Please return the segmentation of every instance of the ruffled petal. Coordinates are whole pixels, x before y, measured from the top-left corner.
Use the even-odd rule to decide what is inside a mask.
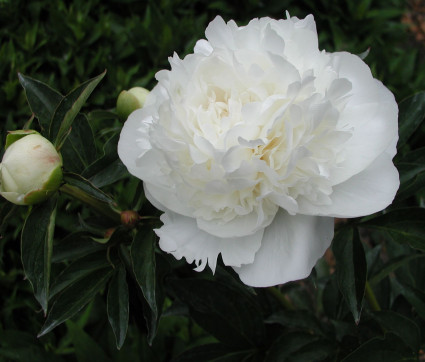
[[[209,56],[212,53],[213,49],[211,45],[204,39],[202,39],[197,41],[194,48],[194,52],[195,54],[197,53],[201,54],[205,56]]]
[[[246,215],[239,216],[229,221],[225,222],[215,219],[211,220],[207,220],[200,218],[197,219],[197,223],[198,227],[208,233],[221,238],[237,238],[253,234],[266,227],[271,223],[278,209],[277,205],[270,205],[263,207],[262,205],[256,210]]]
[[[348,180],[338,185],[334,186],[332,195],[330,195],[332,202],[330,205],[317,206],[310,203],[306,200],[301,198],[298,200],[299,208],[299,212],[304,214],[330,216],[337,217],[355,217],[368,215],[382,210],[392,203],[400,184],[398,171],[392,162],[393,145],[392,143],[388,150],[376,159],[367,169],[352,177]]]
[[[217,16],[207,27],[205,33],[206,37],[214,49],[215,48],[219,48],[232,49],[235,47],[234,36],[233,32],[237,30],[237,24],[232,20],[226,23],[221,16]]]
[[[221,253],[225,265],[236,267],[253,262],[254,256],[261,244],[264,230],[261,230],[252,235],[240,238],[222,238],[216,237],[203,231],[198,228],[195,219],[187,217],[171,212],[166,212],[161,216],[161,220],[164,224],[161,228],[155,230],[160,239],[159,245],[162,250],[173,255],[177,259],[185,258],[188,263],[195,262],[197,271],[202,271],[205,267],[207,263],[214,273],[218,255]]]
[[[302,279],[308,276],[316,262],[324,253],[329,246],[332,240],[334,232],[334,223],[333,218],[301,215],[292,216],[280,209],[273,222],[265,231],[260,249],[256,254],[253,263],[234,268],[244,283],[254,287],[266,287],[285,283],[291,281]]]

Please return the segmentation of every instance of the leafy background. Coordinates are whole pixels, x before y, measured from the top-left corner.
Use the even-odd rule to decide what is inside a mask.
[[[421,1],[381,0],[339,1],[335,0],[207,1],[195,0],[131,1],[102,1],[98,0],[48,1],[0,0],[0,113],[2,150],[7,130],[21,129],[35,112],[38,117],[44,134],[53,140],[62,121],[60,114],[51,114],[34,103],[38,95],[46,92],[66,109],[70,99],[79,100],[82,108],[62,149],[67,185],[87,191],[102,208],[111,205],[122,210],[135,210],[146,218],[133,230],[120,227],[113,210],[102,216],[62,191],[58,197],[29,211],[0,200],[0,361],[354,361],[400,361],[424,359],[425,335],[424,193],[425,179],[424,116],[425,112],[424,23],[424,6]],[[370,49],[366,60],[375,76],[393,91],[400,105],[400,139],[395,160],[401,176],[401,187],[394,203],[387,211],[366,218],[336,221],[337,233],[332,247],[318,263],[309,278],[275,288],[255,289],[244,287],[229,269],[219,265],[215,277],[208,271],[197,273],[189,266],[158,251],[152,228],[158,224],[157,213],[144,198],[139,181],[129,177],[116,155],[116,144],[121,124],[113,110],[119,91],[136,86],[153,87],[155,71],[168,67],[167,57],[176,52],[181,56],[192,51],[196,40],[202,38],[206,25],[217,15],[245,24],[253,17],[269,16],[282,19],[287,9],[293,17],[314,14],[319,32],[320,47],[329,51],[347,51],[358,54]],[[53,248],[51,263],[31,263],[44,255],[37,247],[51,244]],[[56,208],[54,239],[46,234]],[[51,135],[46,126],[53,116],[56,129]],[[36,82],[35,78],[57,89],[57,93]],[[33,275],[43,275],[41,282]]]

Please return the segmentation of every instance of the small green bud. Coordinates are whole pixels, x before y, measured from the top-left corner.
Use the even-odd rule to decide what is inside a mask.
[[[117,100],[116,111],[120,119],[126,120],[131,113],[137,109],[142,108],[144,105],[146,98],[149,93],[147,89],[140,87],[134,87],[127,91],[123,90],[119,95]]]
[[[0,165],[0,195],[16,205],[32,205],[43,201],[49,197],[60,187],[62,180],[62,159],[51,142],[34,131],[16,131],[10,132],[6,140],[7,147]]]

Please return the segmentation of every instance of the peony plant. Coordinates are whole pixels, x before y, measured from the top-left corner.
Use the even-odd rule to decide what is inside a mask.
[[[271,286],[307,277],[315,264],[329,246],[334,236],[334,218],[349,218],[372,214],[385,208],[392,202],[399,186],[399,175],[393,163],[398,137],[398,108],[393,95],[380,81],[374,79],[369,68],[358,56],[345,52],[331,53],[319,50],[315,21],[312,15],[300,19],[288,16],[284,21],[267,18],[253,19],[247,26],[238,27],[234,21],[225,22],[221,17],[215,18],[206,29],[206,39],[197,41],[193,53],[181,60],[176,54],[170,59],[171,69],[158,72],[156,76],[158,83],[147,97],[144,107],[133,112],[124,125],[118,145],[119,156],[131,174],[143,180],[146,198],[162,212],[163,226],[156,230],[162,250],[195,265],[198,272],[208,265],[214,273],[219,253],[225,265],[233,267],[245,284],[256,287]]]
[[[425,148],[422,141],[424,135],[425,91],[399,102],[399,113],[392,94],[376,79],[358,55],[319,51],[314,19],[310,16],[304,19],[253,19],[245,28],[217,17],[207,28],[205,40],[198,40],[194,52],[183,59],[173,56],[170,70],[157,73],[158,84],[146,98],[138,101],[133,89],[118,96],[117,109],[96,109],[105,99],[104,106],[113,104],[108,86],[91,101],[87,100],[105,75],[105,71],[64,94],[39,80],[18,73],[30,109],[25,126],[38,130],[10,131],[5,141],[6,150],[1,167],[1,193],[14,192],[30,205],[28,195],[54,196],[27,208],[16,207],[0,196],[0,268],[3,304],[8,306],[0,319],[0,356],[14,357],[18,350],[22,360],[59,360],[93,351],[98,360],[138,360],[141,351],[146,360],[177,361],[237,360],[262,361],[314,360],[358,361],[368,355],[370,360],[417,360],[423,357],[425,328],[424,227]],[[137,64],[117,79],[112,68],[113,89],[128,83],[136,71],[145,72],[145,64]],[[121,134],[120,105],[130,114]],[[149,50],[144,61],[154,54],[155,60],[146,64],[161,64],[161,53]],[[133,79],[134,84],[149,82],[152,71]],[[166,25],[147,16],[148,30]],[[309,278],[275,287],[274,285],[306,277],[317,263]],[[49,178],[49,160],[59,164]],[[129,169],[136,177],[130,176],[118,155],[117,150]],[[34,158],[44,148],[48,157]],[[379,37],[374,33],[361,44]],[[316,262],[333,240],[323,259]],[[372,57],[380,53],[373,44]],[[136,60],[127,57],[124,66]],[[58,192],[45,186],[60,186]],[[45,172],[48,182],[39,181]],[[146,202],[146,196],[160,211]],[[406,58],[393,57],[396,63]]]

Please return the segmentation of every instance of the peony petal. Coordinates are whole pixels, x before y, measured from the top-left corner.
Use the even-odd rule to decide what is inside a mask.
[[[197,220],[197,224],[199,228],[212,235],[222,238],[231,238],[236,237],[236,238],[254,234],[268,226],[272,221],[275,213],[268,214],[259,212],[261,210],[255,210],[246,215],[239,216],[227,222],[215,219],[211,220],[207,220],[199,218]],[[260,205],[259,209],[263,207]]]
[[[399,186],[399,174],[392,162],[391,149],[381,155],[365,170],[346,181],[333,187],[333,192],[330,196],[332,201],[332,205],[327,205],[319,206],[310,204],[307,200],[299,198],[299,212],[304,214],[330,216],[337,217],[355,217],[368,215],[379,211],[390,205],[395,196]]]
[[[243,264],[252,263],[255,254],[260,246],[264,231],[261,230],[252,235],[241,238],[219,238],[202,231],[197,227],[196,220],[192,218],[182,216],[172,212],[166,212],[161,216],[161,220],[164,224],[161,228],[155,230],[160,239],[159,245],[162,250],[173,255],[177,259],[185,257],[188,263],[195,262],[197,271],[203,270],[207,263],[214,273],[218,255],[221,253],[225,265],[237,267]]]
[[[285,59],[289,60],[291,63],[297,65],[297,69],[302,70],[309,68],[312,64],[319,53],[318,44],[318,39],[314,17],[309,14],[306,18],[301,20],[295,17],[290,18],[290,22],[281,21],[277,22],[276,26],[273,27],[284,40],[285,42]]]
[[[151,202],[151,204],[160,210],[165,211],[169,210],[181,214],[185,216],[192,216],[194,210],[177,198],[177,194],[173,188],[169,187],[168,188],[150,183],[144,182],[144,189],[146,198]]]
[[[118,145],[118,155],[131,174],[141,179],[145,178],[142,170],[140,168],[137,161],[142,156],[151,148],[149,140],[148,129],[148,121],[151,117],[152,111],[149,106],[145,108],[139,109],[130,114],[122,129]]]
[[[212,22],[210,22],[205,31],[206,37],[214,49],[215,48],[234,49],[235,45],[233,32],[237,29],[237,26],[233,20],[229,21],[226,25],[226,23],[221,16],[217,16]]]
[[[333,218],[301,215],[292,216],[281,209],[276,216],[273,222],[265,231],[260,249],[256,254],[253,263],[234,268],[244,283],[254,287],[266,287],[284,283],[291,281],[302,279],[308,276],[316,262],[324,253],[331,243],[334,232],[334,223]]]
[[[205,39],[201,39],[197,41],[194,48],[194,53],[198,53],[204,55],[204,56],[208,56],[212,53],[213,49],[209,43]]]
[[[344,161],[340,163],[331,176],[334,184],[339,184],[368,167],[377,157],[389,147],[398,133],[398,107],[393,95],[380,81],[373,79],[369,67],[357,56],[347,53],[334,53],[333,58],[338,60],[339,76],[347,78],[352,83],[352,91],[348,93],[350,95],[344,109],[340,114],[339,125],[342,129],[349,130],[352,134],[351,138],[344,144]]]

